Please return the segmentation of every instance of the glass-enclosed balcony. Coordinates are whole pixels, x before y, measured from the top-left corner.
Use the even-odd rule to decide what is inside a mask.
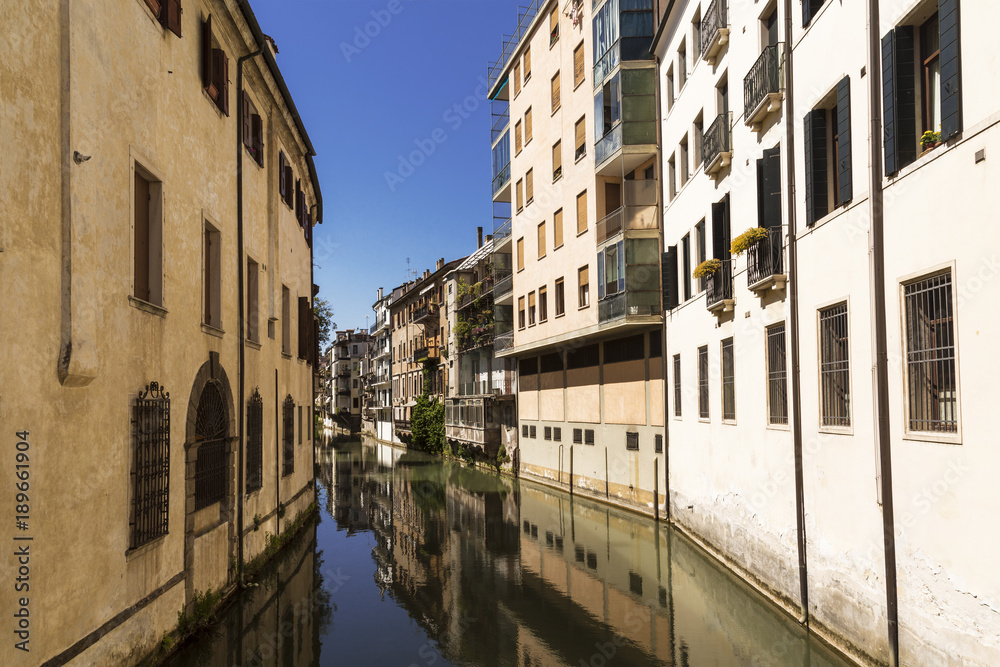
[[[596,226],[596,243],[600,245],[612,239],[623,232],[645,230],[655,230],[659,229],[657,214],[657,179],[625,180],[623,186],[625,204],[600,220]]]
[[[508,302],[513,290],[512,283],[512,256],[510,252],[504,253],[493,253],[492,258],[493,292],[494,300],[500,302]]]
[[[510,201],[510,149],[509,128],[507,128],[492,149],[492,172],[493,176],[492,183],[492,193],[494,201]]]
[[[595,8],[593,22],[594,68],[594,87],[598,89],[622,62],[652,60],[653,56],[649,52],[655,28],[655,22],[652,0],[608,0],[599,8]]]
[[[648,323],[660,321],[660,302],[659,240],[655,238],[626,239],[604,245],[599,251],[597,263],[598,273],[598,315],[600,324],[628,322]]]
[[[511,202],[503,202],[493,201],[493,251],[498,252],[506,249],[506,245],[510,242],[512,229],[511,225],[512,219]]]
[[[595,95],[595,162],[598,174],[619,174],[627,173],[656,154],[655,70],[651,67],[623,69],[608,79]]]
[[[494,301],[494,340],[493,345],[495,354],[508,350],[513,347],[514,340],[513,321],[513,307],[512,303],[504,304]]]

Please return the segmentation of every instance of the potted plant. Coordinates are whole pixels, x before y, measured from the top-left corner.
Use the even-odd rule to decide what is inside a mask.
[[[927,152],[938,146],[940,143],[941,136],[939,132],[929,130],[922,134],[920,141],[923,153],[922,154]]]
[[[761,240],[768,238],[768,230],[761,227],[752,227],[733,239],[731,243],[731,253],[735,256],[739,256],[746,252],[756,243]]]
[[[694,278],[704,278],[715,274],[722,266],[721,260],[713,258],[701,262],[694,270],[692,274]]]

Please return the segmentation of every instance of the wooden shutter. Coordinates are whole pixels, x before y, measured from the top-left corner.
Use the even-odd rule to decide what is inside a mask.
[[[580,156],[580,148],[584,147],[584,155],[585,153],[585,118],[581,118],[575,125],[575,154],[574,159]]]
[[[553,228],[554,242],[553,247],[557,248],[563,245],[563,210],[561,209],[555,212],[553,222]]]
[[[309,320],[308,315],[308,297],[298,297],[298,358],[305,359],[308,346],[308,342],[307,333]]]
[[[264,146],[262,119],[259,114],[253,114],[251,118],[251,130],[253,139],[252,147],[255,154],[256,160],[259,165],[263,166],[264,156],[263,150]]]
[[[582,42],[574,51],[574,88],[580,84],[584,79],[584,47]]]
[[[820,109],[808,113],[804,120],[804,136],[806,225],[811,225],[828,212],[826,124],[826,110]]]
[[[145,2],[149,8],[154,14],[158,19],[161,18],[161,8],[160,0],[145,0]]]
[[[561,141],[557,141],[555,145],[553,145],[552,151],[553,181],[561,175]]]
[[[519,179],[516,184],[516,207],[517,211],[521,211],[523,208],[523,180]]]
[[[553,41],[558,38],[559,16],[558,6],[550,12],[550,44],[555,42]]]
[[[532,112],[530,108],[525,112],[524,132],[525,136],[524,138],[526,143],[530,141],[532,137]]]
[[[294,203],[296,219],[301,222],[301,212],[302,202],[301,193],[302,195],[301,187],[301,183],[300,179],[295,179]]]
[[[963,130],[962,115],[961,86],[960,21],[959,0],[939,0],[940,66],[941,139],[945,141],[957,135]]]
[[[551,81],[551,110],[554,112],[560,105],[560,74],[558,71]]]
[[[525,176],[525,199],[526,203],[530,203],[533,199],[533,169],[529,169]]]
[[[220,49],[222,68],[222,74],[220,84],[222,99],[222,103],[221,107],[224,114],[228,117],[230,113],[229,106],[229,96],[228,91],[229,87],[228,68],[229,59],[225,52]]]
[[[286,162],[285,169],[285,190],[284,201],[289,207],[293,207],[293,191],[292,187],[293,177],[293,171],[291,165]]]
[[[546,255],[546,245],[545,222],[543,222],[538,225],[537,232],[537,255],[539,259]]]
[[[515,124],[515,154],[521,153],[522,145],[522,129],[521,122],[519,119]]]
[[[524,267],[524,242],[523,237],[518,239],[517,244],[517,269],[521,271]]]
[[[178,37],[182,37],[181,18],[182,11],[181,4],[181,0],[166,0],[166,4],[160,16],[161,21],[164,26]]]
[[[250,117],[251,117],[249,98],[244,90],[241,95],[241,110],[242,138],[243,144],[247,147],[253,149],[253,140]]]
[[[526,81],[530,78],[531,74],[531,61],[530,46],[525,51],[523,58],[524,80]]]
[[[214,88],[213,63],[212,32],[212,18],[210,14],[202,24],[202,82],[204,87],[212,99],[215,99],[218,91]]]
[[[150,301],[151,294],[149,274],[150,270],[149,262],[150,250],[149,218],[150,198],[150,189],[149,182],[136,170],[134,177],[134,296],[145,301]]]
[[[671,309],[676,307],[679,302],[678,296],[677,261],[677,245],[669,246],[667,252],[662,253],[661,264],[661,281],[663,296],[663,305],[664,309]]]
[[[763,156],[758,162],[758,204],[759,226],[771,229],[781,228],[781,188],[780,147],[763,150]],[[729,243],[727,239],[725,259],[729,257]]]
[[[900,26],[884,36],[882,40],[883,106],[884,150],[886,175],[893,175],[916,158],[916,138],[914,129],[916,124],[914,56],[913,26]]]
[[[286,199],[286,187],[287,189],[285,158],[283,151],[279,151],[279,164],[278,168],[279,174],[279,195],[282,200]]]
[[[581,233],[587,230],[587,192],[583,191],[577,198],[577,234]]]
[[[519,94],[521,86],[521,66],[520,61],[517,61],[514,66],[514,95]]]
[[[851,136],[850,81],[849,76],[845,76],[837,85],[837,98],[836,119],[838,131],[838,144],[837,148],[838,164],[834,167],[838,170],[839,190],[836,194],[838,206],[847,203],[853,199]]]

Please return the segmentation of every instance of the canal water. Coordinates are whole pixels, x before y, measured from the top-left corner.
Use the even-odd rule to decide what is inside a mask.
[[[827,667],[849,664],[679,534],[661,523],[531,483],[504,478],[448,461],[367,441],[321,447],[316,456],[321,517],[288,546],[258,581],[223,612],[219,623],[183,648],[168,665],[261,666],[359,665],[415,667],[458,665],[549,666],[677,665],[681,666],[776,665]]]

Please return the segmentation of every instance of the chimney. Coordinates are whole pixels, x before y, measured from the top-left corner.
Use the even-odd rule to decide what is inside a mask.
[[[381,301],[383,298],[383,288],[379,287],[377,292],[378,296],[377,297],[377,301]]]
[[[423,276],[423,279],[425,279],[429,278],[430,274],[431,273],[429,269],[425,269]]]
[[[483,230],[482,226],[477,226],[477,248],[481,248],[483,244]]]
[[[486,243],[490,243],[492,241],[493,237],[493,235],[491,234],[489,234],[485,236],[485,241]]]
[[[442,269],[445,263],[443,258],[441,258],[436,261],[436,269],[434,270],[438,270]]]

